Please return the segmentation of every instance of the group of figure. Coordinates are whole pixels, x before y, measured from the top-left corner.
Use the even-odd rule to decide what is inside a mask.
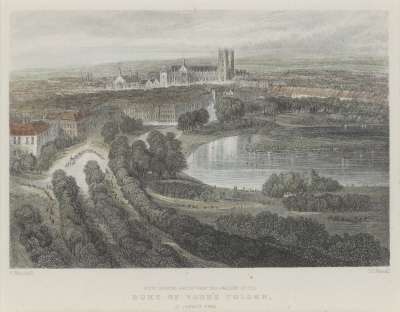
[[[95,150],[91,149],[87,149],[80,152],[75,155],[70,157],[69,161],[65,164],[65,167],[69,167],[75,165],[76,162],[83,154],[88,153],[93,153],[95,154],[102,159],[104,159],[104,157]]]

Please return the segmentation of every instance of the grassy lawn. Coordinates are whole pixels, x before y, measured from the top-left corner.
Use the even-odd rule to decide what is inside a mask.
[[[281,200],[268,197],[259,192],[254,193],[239,191],[236,199],[229,199],[214,201],[193,200],[164,196],[148,190],[148,192],[154,202],[161,206],[178,209],[183,214],[189,215],[197,218],[201,221],[212,225],[219,216],[230,214],[240,214],[245,213],[256,214],[266,210],[280,214],[286,214],[286,210],[283,205]],[[217,191],[224,192],[232,192],[232,190],[217,188]]]

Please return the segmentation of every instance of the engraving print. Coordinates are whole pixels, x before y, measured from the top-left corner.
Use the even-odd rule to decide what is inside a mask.
[[[195,11],[20,11],[12,13],[10,27],[9,122],[10,264],[11,268],[96,268],[299,267],[388,266],[389,262],[389,89],[387,12],[381,11]]]

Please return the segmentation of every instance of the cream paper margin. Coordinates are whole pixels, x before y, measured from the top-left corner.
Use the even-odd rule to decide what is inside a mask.
[[[244,1],[232,0],[152,0],[112,0],[61,1],[49,0],[1,0],[1,78],[0,127],[1,187],[0,191],[1,215],[1,303],[0,310],[5,312],[30,311],[44,312],[105,311],[141,311],[247,311],[276,311],[333,312],[340,311],[359,312],[383,312],[400,311],[399,241],[400,165],[400,149],[399,145],[400,125],[400,3],[396,0],[332,0],[328,1],[316,0],[248,0]],[[390,93],[391,152],[390,176],[391,188],[390,223],[391,263],[390,267],[372,268],[266,268],[244,269],[53,269],[9,269],[8,241],[9,237],[8,184],[8,98],[9,14],[14,10],[28,10],[177,10],[226,9],[241,10],[385,10],[389,13]],[[219,296],[219,300],[197,300],[194,296],[211,294]],[[154,295],[143,300],[135,300],[135,295]],[[247,295],[257,295],[260,299],[247,300]],[[193,296],[189,301],[187,295]]]

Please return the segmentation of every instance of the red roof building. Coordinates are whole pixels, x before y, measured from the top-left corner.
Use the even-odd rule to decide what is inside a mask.
[[[52,128],[48,123],[41,121],[26,123],[20,123],[12,122],[9,124],[10,130],[9,142],[10,146],[10,150],[13,154],[17,155],[19,153],[29,153],[36,156],[40,154],[42,146],[55,139],[57,135],[56,129]]]
[[[10,123],[10,135],[17,136],[33,136],[38,135],[48,130],[50,126],[46,123],[42,121],[37,121],[39,122],[25,123]]]

